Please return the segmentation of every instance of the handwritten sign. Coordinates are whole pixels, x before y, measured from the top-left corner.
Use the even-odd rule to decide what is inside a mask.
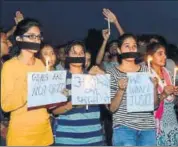
[[[80,105],[99,104],[109,104],[110,102],[110,76],[109,74],[101,75],[95,75],[97,76],[89,75],[73,74],[72,77],[72,104],[75,105]]]
[[[51,71],[49,72],[38,72],[28,73],[28,107],[35,107],[40,106],[53,104],[67,101],[67,97],[60,93],[65,88],[66,84],[66,71]]]
[[[154,86],[152,82],[148,73],[141,72],[139,73],[127,73],[129,81],[128,79],[127,94],[127,112],[138,112],[153,111],[154,109]]]

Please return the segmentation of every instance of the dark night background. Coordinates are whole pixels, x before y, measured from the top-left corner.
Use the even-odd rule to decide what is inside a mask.
[[[135,35],[146,34],[156,34],[164,36],[167,39],[168,43],[172,43],[178,46],[178,0],[173,1],[169,0],[165,1],[155,1],[151,0],[149,1],[139,0],[135,1],[133,0],[102,0],[0,0],[0,26],[2,26],[7,30],[15,24],[14,20],[15,12],[19,10],[24,14],[24,17],[31,17],[37,19],[42,23],[43,27],[44,37],[47,42],[53,45],[57,45],[66,43],[71,40],[87,38],[86,45],[92,52],[92,64],[94,64],[96,55],[96,51],[99,47],[102,41],[102,37],[99,30],[107,28],[107,23],[104,19],[102,12],[102,8],[108,8],[115,13],[119,21],[125,32],[134,33]],[[115,39],[118,37],[118,33],[115,27],[111,24],[111,39]],[[108,124],[109,124],[111,120],[111,114],[103,112],[103,114],[108,115]],[[111,131],[110,126],[105,128]],[[175,58],[177,58],[178,54],[175,54]],[[110,137],[107,139],[111,141]],[[92,31],[91,29],[97,29]],[[175,53],[178,53],[177,49]],[[178,114],[178,109],[176,109],[176,110]],[[113,132],[109,132],[110,134]],[[178,65],[178,59],[177,62]]]
[[[35,0],[1,0],[1,25],[7,29],[14,25],[14,16],[16,11],[19,10],[23,13],[25,17],[32,17],[38,19],[43,25],[43,30],[45,39],[50,43],[56,45],[65,43],[70,40],[77,39],[82,39],[86,37],[89,29],[94,28],[98,30],[102,29],[107,27],[107,23],[104,19],[102,12],[102,8],[108,8],[116,14],[118,18],[120,23],[126,32],[131,32],[136,34],[149,33],[154,33],[162,35],[171,43],[177,44],[178,40],[178,1],[139,1],[127,0],[123,1],[119,0],[118,1],[106,0],[101,1],[101,0],[90,1],[84,0],[65,0]],[[112,34],[111,39],[116,38],[118,34],[114,26],[111,25],[112,30]]]

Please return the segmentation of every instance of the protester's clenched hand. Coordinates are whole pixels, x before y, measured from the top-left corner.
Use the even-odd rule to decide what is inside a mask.
[[[124,78],[122,80],[121,78],[118,82],[118,84],[119,90],[123,90],[123,92],[126,88],[128,83],[128,79]]]

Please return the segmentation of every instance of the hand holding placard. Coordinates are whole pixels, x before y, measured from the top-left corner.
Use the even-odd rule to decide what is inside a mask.
[[[69,90],[65,88],[66,89],[64,89],[60,92],[67,97],[69,96]]]
[[[123,92],[126,88],[128,83],[128,79],[124,78],[125,79],[120,79],[118,82],[118,84],[119,90],[123,90]]]

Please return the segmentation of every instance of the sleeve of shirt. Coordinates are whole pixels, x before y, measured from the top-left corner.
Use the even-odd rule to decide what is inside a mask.
[[[118,87],[117,85],[118,83],[115,78],[114,75],[115,74],[111,71],[107,71],[108,75],[109,73],[111,78],[110,85],[111,90],[110,88],[111,92],[111,99],[113,99],[115,97]]]
[[[25,104],[26,101],[23,95],[24,84],[19,82],[19,80],[15,77],[15,73],[12,66],[8,64],[4,64],[2,69],[1,78],[1,106],[3,110],[3,111],[8,112],[15,110],[21,107]]]

